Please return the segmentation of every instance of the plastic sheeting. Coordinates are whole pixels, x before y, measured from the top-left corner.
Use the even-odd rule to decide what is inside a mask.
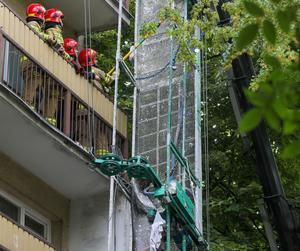
[[[164,230],[163,226],[164,226],[166,222],[161,216],[159,213],[160,212],[157,212],[153,223],[151,227],[150,242],[150,251],[157,251],[161,244],[162,234],[162,233]]]

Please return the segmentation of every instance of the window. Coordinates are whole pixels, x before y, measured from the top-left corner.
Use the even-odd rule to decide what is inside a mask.
[[[6,216],[10,218],[16,222],[19,222],[20,217],[19,216],[20,212],[20,208],[13,204],[13,203],[1,196],[0,197],[0,212]]]
[[[4,215],[13,220],[19,224],[25,227],[33,233],[49,241],[50,241],[50,221],[37,213],[33,210],[29,208],[19,201],[4,193],[0,192],[0,212]]]
[[[46,239],[47,239],[47,233],[46,228],[47,230],[47,225],[48,224],[44,223],[35,217],[31,215],[26,212],[25,215],[25,221],[24,223],[25,227],[26,227],[32,231],[36,234]]]

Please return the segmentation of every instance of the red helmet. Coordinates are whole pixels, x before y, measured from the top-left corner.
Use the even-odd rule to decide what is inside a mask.
[[[44,20],[46,9],[41,5],[37,3],[33,3],[29,5],[28,4],[26,11],[27,18],[29,17],[33,17],[38,18],[42,20]]]
[[[96,56],[97,52],[89,48],[84,48],[79,54],[78,59],[81,66],[85,67],[94,65],[96,60]]]
[[[76,54],[76,48],[78,44],[77,41],[73,40],[75,39],[69,38],[65,38],[64,41],[64,48],[66,52],[70,55],[72,55]]]
[[[64,14],[59,10],[55,8],[50,8],[52,9],[48,9],[45,14],[45,21],[46,23],[51,22],[59,23],[60,25],[62,22],[63,17],[64,19]]]

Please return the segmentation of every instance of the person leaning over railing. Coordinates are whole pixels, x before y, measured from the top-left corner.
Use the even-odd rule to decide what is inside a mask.
[[[83,72],[83,68],[81,66],[78,61],[78,52],[77,50],[78,42],[71,38],[65,38],[64,41],[64,49],[67,54],[71,57],[71,64],[75,67],[76,73],[78,73]]]
[[[47,10],[45,14],[45,24],[44,28],[45,32],[49,37],[47,41],[51,47],[52,47],[67,61],[72,64],[75,69],[76,73],[79,73],[80,68],[80,64],[74,64],[73,61],[72,57],[66,52],[64,48],[63,29],[63,22],[64,14],[59,10],[55,8],[50,8],[52,9]]]
[[[63,22],[64,14],[59,10],[55,8],[50,8],[52,9],[47,10],[45,14],[45,24],[44,28],[45,32],[49,37],[48,42],[50,46],[51,46],[57,51],[68,61],[70,61],[70,57],[65,51],[63,45],[64,45],[63,34],[62,36],[63,30]]]
[[[104,71],[97,67],[96,63],[97,63],[96,57],[97,53],[96,51],[90,48],[84,48],[86,49],[82,49],[80,53],[79,52],[78,60],[84,71],[84,75],[88,80],[93,81],[93,82],[97,87],[105,92],[109,92],[108,84],[108,80],[106,79],[106,75]]]
[[[36,93],[37,88],[41,86],[44,78],[42,72],[37,70],[34,63],[25,56],[24,55],[21,59],[22,74],[25,85],[25,90],[24,88],[25,93],[24,98],[25,102],[34,110],[34,100]],[[49,36],[43,31],[42,27],[44,23],[44,17],[46,10],[41,4],[33,3],[27,6],[26,13],[26,17],[27,25],[33,29],[40,37],[49,42]]]
[[[47,41],[63,58],[69,62],[73,61],[69,54],[66,53],[63,46],[64,42],[62,34],[63,23],[62,18],[63,20],[64,15],[61,11],[55,8],[51,8],[45,12],[45,24],[44,28],[45,32],[49,37]],[[46,99],[45,100],[45,114],[46,118],[52,125],[56,126],[57,122],[56,120],[58,100],[59,98],[59,92],[53,83],[46,89],[45,94]]]

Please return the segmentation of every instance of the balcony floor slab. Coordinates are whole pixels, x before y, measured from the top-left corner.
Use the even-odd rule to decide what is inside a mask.
[[[92,156],[87,153],[59,131],[52,127],[38,115],[32,111],[16,96],[0,84],[0,152],[2,152],[53,188],[65,196],[70,199],[78,199],[108,191],[109,185],[109,179],[94,172],[89,165],[93,160]]]

